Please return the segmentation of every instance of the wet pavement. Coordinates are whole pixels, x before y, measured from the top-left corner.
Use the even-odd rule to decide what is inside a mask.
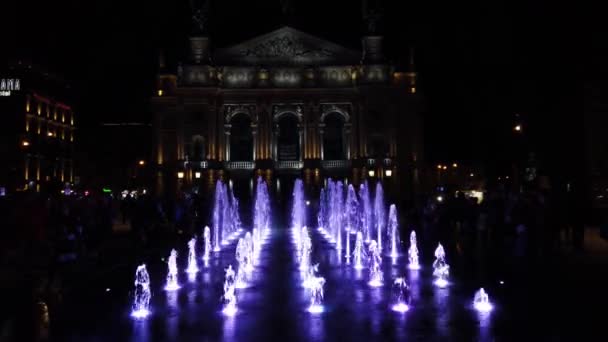
[[[312,263],[320,263],[319,275],[325,277],[325,312],[316,315],[308,312],[309,299],[297,266],[291,233],[278,218],[247,288],[237,290],[239,312],[232,318],[221,314],[221,300],[225,268],[234,262],[235,242],[218,254],[191,280],[184,271],[187,252],[185,244],[179,251],[181,289],[174,292],[163,291],[167,266],[159,257],[145,260],[150,272],[152,292],[151,314],[146,320],[135,320],[130,317],[131,293],[136,263],[116,270],[69,300],[61,318],[56,320],[52,329],[55,341],[220,341],[417,341],[578,341],[605,340],[597,334],[603,323],[603,317],[592,312],[605,306],[607,302],[603,292],[606,271],[595,271],[597,266],[577,263],[568,258],[511,270],[495,269],[483,255],[471,259],[448,254],[447,260],[452,266],[449,286],[441,290],[432,284],[432,256],[421,255],[422,270],[408,271],[403,255],[394,262],[390,257],[383,257],[384,286],[380,288],[368,287],[368,270],[356,270],[315,230],[311,230],[313,245]],[[412,289],[412,305],[407,313],[397,313],[390,310],[392,278],[403,275]],[[496,308],[490,314],[480,314],[471,308],[474,292],[484,286]],[[420,244],[437,244],[429,241],[419,241]],[[354,235],[350,244],[354,247]]]

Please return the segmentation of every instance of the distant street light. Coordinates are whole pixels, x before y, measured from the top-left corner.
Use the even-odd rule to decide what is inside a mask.
[[[392,171],[391,169],[387,169],[385,172],[386,177],[391,177],[392,175]]]
[[[183,179],[184,177],[184,172],[181,172],[181,171],[177,173],[178,180],[179,179]]]
[[[437,167],[437,169],[441,170],[442,169],[442,165],[440,164],[438,164]]]
[[[142,166],[145,165],[145,161],[143,160],[139,160],[138,163],[138,165]]]
[[[514,131],[519,132],[523,131],[522,130],[522,128],[521,124],[518,124],[514,126]]]
[[[447,170],[447,166],[445,165],[441,167],[444,169],[442,170]]]
[[[29,141],[25,140],[22,142],[22,146],[26,147],[30,145]]]
[[[453,163],[452,166],[453,168],[457,168],[458,166],[458,164],[457,163]]]
[[[369,177],[373,177],[375,176],[375,172],[373,169],[368,171],[368,175]]]

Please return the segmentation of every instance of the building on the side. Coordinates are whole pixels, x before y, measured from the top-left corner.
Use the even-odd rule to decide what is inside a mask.
[[[362,49],[350,49],[286,26],[247,41],[223,48],[211,49],[211,37],[205,34],[191,35],[189,59],[177,65],[176,70],[168,70],[161,55],[157,90],[151,101],[154,115],[153,126],[156,147],[157,185],[160,193],[198,185],[209,174],[262,174],[268,176],[290,173],[302,176],[307,181],[326,176],[347,177],[356,183],[367,177],[380,178],[395,185],[396,191],[411,192],[419,185],[422,162],[422,96],[416,82],[417,78],[412,55],[406,70],[399,70],[383,56],[383,36],[372,34],[362,37]]]
[[[42,191],[62,189],[74,182],[74,174],[75,116],[70,100],[70,86],[64,79],[41,68],[27,63],[18,62],[8,67],[2,77],[6,80],[13,80],[13,87],[0,98],[0,107],[3,114],[2,134],[0,134],[2,155],[4,165],[0,180],[0,186],[8,192],[27,190]],[[20,85],[17,89],[14,85],[15,81]]]

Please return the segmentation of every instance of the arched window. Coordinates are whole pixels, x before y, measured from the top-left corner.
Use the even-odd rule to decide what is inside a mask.
[[[300,147],[299,144],[299,138],[298,119],[295,114],[290,113],[282,115],[281,116],[278,121],[278,131],[277,144],[278,160],[289,161],[299,160]]]
[[[323,137],[323,156],[325,160],[339,160],[346,159],[344,145],[344,117],[340,114],[335,112],[326,116],[324,121],[325,125]]]
[[[232,117],[230,122],[231,126],[230,131],[230,160],[235,161],[253,161],[253,137],[251,127],[251,120],[249,116],[243,113],[239,113]]]

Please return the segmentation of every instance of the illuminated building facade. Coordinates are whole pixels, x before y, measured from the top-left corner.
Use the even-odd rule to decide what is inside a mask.
[[[42,191],[53,188],[63,188],[64,184],[74,182],[74,164],[73,159],[75,139],[75,120],[73,108],[65,101],[67,92],[65,81],[34,66],[22,64],[17,64],[10,67],[8,71],[12,78],[20,80],[20,90],[11,91],[10,96],[0,98],[0,105],[4,114],[1,134],[3,162],[7,163],[1,176],[0,185],[10,192],[24,190]]]
[[[255,173],[268,175],[295,174],[308,178],[325,176],[350,177],[355,183],[366,177],[387,178],[409,189],[417,185],[422,161],[422,99],[417,87],[412,55],[408,70],[399,71],[383,57],[383,36],[371,35],[362,38],[362,50],[353,50],[286,26],[272,32],[226,48],[210,49],[211,38],[203,34],[190,37],[189,61],[178,64],[174,72],[168,70],[161,55],[158,87],[151,101],[154,115],[153,127],[156,148],[155,158],[159,191],[167,191],[168,187],[196,185],[200,176],[220,170],[225,173],[251,175]]]

